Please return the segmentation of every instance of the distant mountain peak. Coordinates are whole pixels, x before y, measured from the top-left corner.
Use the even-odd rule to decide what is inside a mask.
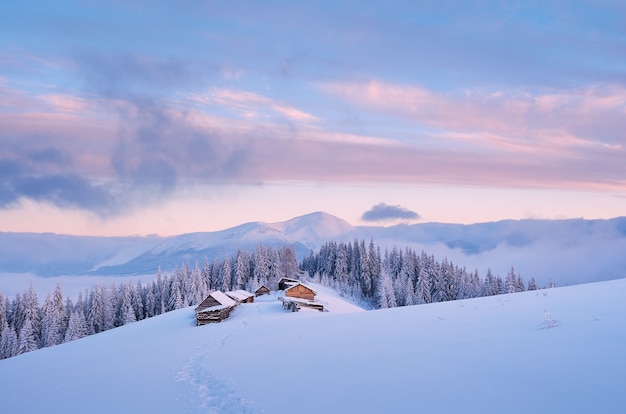
[[[303,239],[314,240],[318,242],[353,233],[356,229],[346,221],[342,219],[325,212],[319,211],[290,219],[282,223],[274,223],[281,231],[299,239]]]

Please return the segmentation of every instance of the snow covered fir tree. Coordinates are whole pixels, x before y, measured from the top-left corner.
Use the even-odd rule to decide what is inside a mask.
[[[382,251],[373,241],[356,240],[352,243],[330,242],[323,245],[317,253],[311,252],[299,264],[293,246],[274,248],[258,245],[254,251],[238,250],[234,256],[208,262],[206,258],[192,266],[187,262],[169,272],[158,270],[155,279],[145,284],[128,282],[118,285],[97,285],[80,293],[74,301],[64,295],[60,285],[40,303],[32,286],[12,299],[0,294],[0,359],[71,341],[170,311],[199,304],[211,291],[245,289],[253,292],[262,284],[276,291],[280,278],[298,275],[305,280],[334,288],[342,295],[353,299],[371,309],[423,304],[515,292],[537,288],[533,279],[526,285],[513,268],[504,279],[488,271],[484,279],[476,271],[470,272],[444,259],[440,261],[424,252],[418,253],[408,248]]]

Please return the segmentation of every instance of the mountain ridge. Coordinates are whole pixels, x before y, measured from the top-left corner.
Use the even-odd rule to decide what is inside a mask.
[[[270,247],[293,246],[299,258],[319,249],[326,242],[351,242],[357,239],[373,240],[384,248],[408,246],[449,258],[459,264],[485,272],[489,268],[502,274],[513,266],[525,273],[527,277],[556,278],[566,285],[587,281],[604,280],[626,276],[618,270],[626,266],[626,259],[621,259],[620,249],[626,249],[626,217],[588,220],[584,219],[544,220],[539,219],[509,220],[471,224],[435,223],[401,224],[387,227],[377,226],[353,226],[344,220],[327,213],[319,211],[276,223],[256,221],[213,232],[196,232],[167,237],[153,236],[105,237],[26,233],[0,233],[0,245],[5,253],[0,257],[0,273],[31,273],[42,277],[76,275],[134,275],[155,273],[158,268],[167,271],[186,262],[213,260],[236,254],[237,248],[252,251],[260,244]],[[577,264],[585,254],[602,258],[596,271],[585,263]],[[539,266],[548,262],[547,252],[554,254],[547,268]],[[564,269],[558,269],[557,260],[563,261]],[[587,276],[579,274],[583,271],[595,272]],[[564,277],[568,272],[574,276]]]

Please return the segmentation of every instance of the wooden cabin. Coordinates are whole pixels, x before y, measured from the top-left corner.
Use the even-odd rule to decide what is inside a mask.
[[[265,286],[266,285],[261,285],[255,292],[255,296],[268,295],[270,294],[270,289]]]
[[[288,288],[285,291],[285,296],[290,297],[304,299],[314,301],[316,292],[309,287],[301,283],[298,283]]]
[[[199,326],[214,322],[220,322],[229,317],[232,310],[236,307],[237,303],[221,291],[215,291],[208,295],[206,299],[198,305],[195,309],[197,324]]]
[[[243,303],[253,303],[255,295],[251,293],[244,290],[237,290],[233,291],[225,292],[226,295],[237,302],[238,304]]]
[[[278,289],[280,290],[284,290],[288,289],[288,288],[300,283],[300,281],[296,279],[284,277],[282,278],[281,278],[278,285]]]

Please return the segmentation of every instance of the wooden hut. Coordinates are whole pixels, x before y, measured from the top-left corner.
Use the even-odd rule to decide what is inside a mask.
[[[270,294],[270,289],[265,286],[266,285],[261,285],[255,292],[255,296],[268,295]]]
[[[229,317],[232,310],[236,307],[237,303],[232,299],[220,291],[214,291],[199,305],[195,309],[197,324],[199,326],[214,322],[220,322]]]
[[[309,287],[301,283],[298,283],[288,288],[285,291],[285,296],[290,297],[304,299],[314,301],[316,292]]]
[[[296,279],[284,277],[280,279],[278,286],[279,290],[285,290],[299,283],[300,283],[300,281]]]
[[[244,290],[237,290],[233,291],[225,292],[226,295],[240,304],[241,303],[253,303],[255,295],[251,293]]]

